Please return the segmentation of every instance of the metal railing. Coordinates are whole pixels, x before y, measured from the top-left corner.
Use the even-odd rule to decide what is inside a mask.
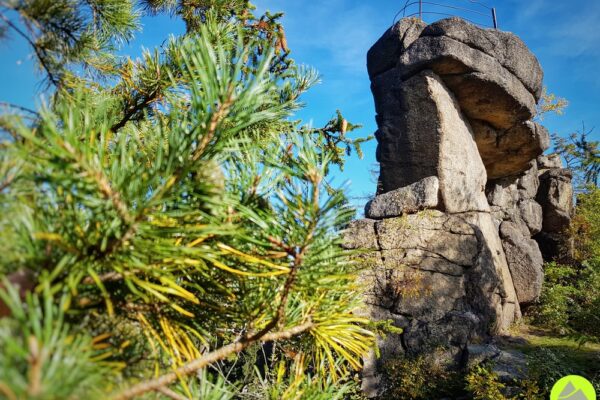
[[[480,8],[476,9],[453,4],[447,4],[429,1],[417,0],[406,0],[403,7],[394,17],[392,25],[394,25],[399,17],[404,18],[417,16],[422,20],[424,15],[434,15],[448,17],[452,17],[457,16],[476,25],[498,29],[497,15],[495,7],[490,7],[476,0],[463,0]],[[489,21],[482,24],[482,20]],[[464,14],[469,15],[466,18]],[[456,0],[454,3],[458,3]]]

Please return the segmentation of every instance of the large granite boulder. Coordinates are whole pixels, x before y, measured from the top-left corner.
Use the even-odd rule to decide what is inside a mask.
[[[537,200],[542,206],[544,215],[543,222],[543,232],[561,233],[569,226],[572,215],[573,203],[572,172],[568,169],[554,168],[543,172],[540,176],[540,185],[537,196]]]
[[[503,248],[511,274],[520,305],[527,305],[537,300],[541,292],[544,273],[542,254],[538,245],[531,237],[541,231],[543,220],[542,207],[535,200],[539,186],[537,162],[533,161],[529,163],[529,169],[521,175],[496,179],[488,181],[486,190],[488,201],[492,209],[492,213],[497,223],[500,227],[500,234]]]
[[[493,179],[510,176],[528,169],[530,162],[550,147],[550,137],[548,132],[543,126],[531,121],[525,121],[505,130],[499,130],[484,121],[474,119],[470,121],[475,135],[476,142],[488,173],[488,178]]]
[[[498,30],[484,29],[458,18],[447,18],[433,23],[422,30],[422,36],[445,36],[451,38],[483,52],[492,57],[520,80],[523,84],[534,96],[536,101],[540,99],[542,88],[543,72],[537,59],[528,49],[521,39],[511,33]]]
[[[480,51],[446,36],[422,36],[413,43],[400,57],[398,67],[402,76],[408,77],[424,69],[430,69],[442,77],[455,94],[465,113],[469,118],[484,120],[499,129],[507,129],[522,121],[530,119],[535,113],[535,100],[533,96],[518,79],[493,58]]]
[[[377,108],[377,114],[385,119],[380,124],[380,130],[386,131],[403,128],[386,119],[390,110],[398,110],[397,105],[403,103],[404,96],[388,91],[392,80],[398,85],[424,70],[430,70],[440,77],[456,98],[462,113],[470,125],[489,177],[493,179],[515,175],[527,169],[528,163],[549,147],[549,133],[541,126],[530,121],[535,113],[535,105],[541,94],[543,72],[537,60],[521,40],[511,33],[479,28],[458,18],[445,19],[425,27],[420,20],[412,18],[402,20],[388,30],[369,52],[367,62],[376,104],[387,103]],[[389,102],[384,99],[385,95],[396,96],[395,101]],[[401,146],[397,150],[404,153],[407,149]]]
[[[572,191],[569,172],[556,166],[556,158],[539,156],[550,146],[547,129],[532,121],[541,91],[543,73],[535,57],[517,37],[510,33],[479,28],[454,17],[428,25],[415,18],[402,20],[386,31],[369,52],[367,62],[377,116],[377,157],[380,167],[377,195],[365,208],[366,219],[354,221],[345,232],[345,248],[365,250],[360,259],[366,267],[361,277],[367,306],[361,313],[377,320],[390,320],[404,332],[380,338],[381,359],[370,357],[365,364],[363,387],[370,396],[379,393],[379,370],[386,360],[405,354],[435,354],[455,366],[464,364],[475,343],[484,343],[493,336],[506,331],[521,315],[521,306],[527,306],[539,297],[544,277],[541,247],[566,227],[570,220]]]
[[[399,57],[420,35],[427,24],[418,18],[406,18],[401,20],[386,31],[378,41],[372,46],[367,55],[367,68],[369,76],[371,79],[385,71],[394,68],[397,63]]]
[[[444,209],[450,212],[479,211],[488,211],[484,190],[486,179],[486,171],[478,152],[471,128],[461,112],[455,99],[438,76],[430,71],[424,71],[402,82],[394,69],[376,78],[373,83],[374,91],[377,95],[376,106],[379,110],[379,130],[375,133],[378,140],[377,158],[381,165],[380,183],[384,193],[402,187],[407,186],[427,177],[438,176],[440,195]]]
[[[519,213],[523,221],[527,226],[529,230],[529,235],[534,235],[541,231],[543,222],[543,214],[541,205],[532,199],[527,199],[520,202],[518,206],[519,208]]]
[[[536,161],[540,175],[541,174],[549,169],[564,168],[562,161],[559,154],[551,154],[547,155],[543,155],[538,157]]]

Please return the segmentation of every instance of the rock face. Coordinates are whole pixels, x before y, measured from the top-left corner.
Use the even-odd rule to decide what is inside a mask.
[[[419,37],[423,30],[428,25],[421,20],[415,18],[401,19],[399,22],[385,32],[384,34],[368,52],[367,61],[367,67],[369,75],[372,78],[392,68],[396,65],[398,57]]]
[[[461,113],[455,98],[436,74],[430,71],[424,71],[404,81],[400,81],[398,75],[391,70],[391,74],[385,74],[374,82],[374,92],[381,95],[376,103],[380,113],[380,128],[376,134],[379,142],[378,159],[381,164],[381,185],[384,193],[413,183],[426,177],[435,176],[439,178],[440,194],[444,205],[450,212],[457,212],[479,210],[484,211],[488,210],[484,190],[486,179],[486,172],[478,152],[471,128]],[[383,92],[392,87],[394,93],[387,95]]]
[[[499,178],[519,174],[529,162],[549,147],[549,137],[547,131],[530,120],[535,113],[535,105],[541,94],[543,72],[537,60],[520,39],[511,33],[479,28],[458,18],[445,19],[426,26],[419,19],[403,19],[385,34],[368,53],[367,62],[376,101],[382,99],[380,86],[388,93],[390,76],[394,76],[397,84],[424,70],[430,70],[438,75],[455,96],[464,115],[469,121],[489,178]],[[377,109],[378,115],[385,115],[382,109]]]
[[[412,213],[429,208],[437,208],[439,200],[439,181],[437,177],[431,176],[409,185],[383,194],[377,197],[368,203],[365,208],[365,215],[369,218],[377,219],[395,217]]]
[[[569,258],[572,251],[572,245],[565,234],[569,228],[573,212],[573,200],[572,171],[564,169],[560,158],[554,155],[548,157],[544,156],[538,157],[537,161],[539,172],[539,179],[540,183],[536,198],[543,210],[543,221],[541,231],[535,236],[545,260],[549,260]]]
[[[473,131],[477,132],[476,139],[477,145],[488,170],[490,178],[496,178],[510,176],[517,171],[523,171],[528,165],[530,161],[549,147],[550,139],[548,131],[543,127],[535,122],[527,121],[505,130],[499,130],[481,120],[472,120]]]
[[[528,305],[537,300],[540,295],[544,276],[542,255],[536,241],[530,238],[541,230],[543,215],[542,207],[535,200],[540,184],[539,184],[537,163],[533,159],[519,176],[507,177],[488,181],[486,191],[493,215],[500,228],[500,235],[518,299],[521,305]]]
[[[441,346],[447,349],[446,356],[453,363],[459,363],[468,343],[481,340],[489,335],[489,330],[500,332],[508,328],[512,321],[520,316],[519,306],[496,226],[490,213],[478,211],[452,214],[434,210],[427,210],[415,214],[379,220],[355,220],[348,229],[347,237],[361,239],[346,242],[346,248],[368,250],[369,269],[362,275],[362,283],[367,287],[366,302],[369,307],[367,314],[374,319],[392,319],[396,325],[404,330],[401,335],[390,334],[380,343],[381,357],[367,361],[364,379],[365,388],[373,394],[377,393],[377,376],[385,361],[403,354],[427,353]]]
[[[524,235],[517,225],[513,222],[503,221],[500,229],[503,247],[507,259],[512,279],[518,299],[521,304],[528,304],[538,299],[541,292],[544,274],[543,269],[543,260],[537,243],[527,235]]]
[[[550,145],[547,129],[532,121],[541,92],[543,73],[537,60],[520,39],[511,33],[482,29],[456,18],[445,19],[429,25],[410,17],[389,28],[368,52],[367,63],[377,115],[377,159],[381,165],[377,195],[365,208],[366,219],[354,221],[346,231],[345,248],[366,250],[365,263],[369,266],[362,276],[368,308],[363,312],[375,319],[389,319],[404,330],[402,334],[388,336],[380,342],[381,358],[367,360],[363,382],[366,393],[373,396],[379,391],[378,376],[385,361],[401,354],[428,354],[441,349],[448,364],[457,366],[468,359],[469,347],[505,330],[521,315],[521,307],[533,303],[539,296],[544,276],[542,255],[539,246],[560,233],[569,224],[572,192],[569,173],[558,167],[554,157],[537,158]]]

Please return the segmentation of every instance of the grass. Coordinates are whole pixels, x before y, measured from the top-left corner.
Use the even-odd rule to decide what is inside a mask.
[[[550,330],[524,325],[520,325],[514,333],[526,340],[527,344],[516,344],[515,348],[521,351],[527,355],[541,348],[546,348],[562,354],[567,362],[574,367],[584,370],[588,370],[596,373],[600,373],[600,343],[596,343],[588,342],[581,344],[575,339],[568,337],[554,335]]]
[[[529,372],[533,379],[537,380],[540,387],[544,392],[548,393],[554,383],[563,376],[575,374],[583,376],[591,381],[597,389],[600,388],[600,343],[587,342],[582,344],[573,338],[566,336],[560,336],[549,330],[524,324],[513,327],[511,331],[512,338],[503,343],[501,347],[519,350],[527,356]]]

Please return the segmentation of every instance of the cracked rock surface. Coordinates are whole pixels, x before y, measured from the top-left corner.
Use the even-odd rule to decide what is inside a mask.
[[[354,221],[345,232],[345,248],[365,250],[360,257],[366,268],[360,277],[365,288],[366,309],[362,312],[372,318],[390,320],[404,332],[380,339],[381,358],[368,358],[363,373],[363,387],[367,395],[377,395],[379,371],[385,361],[401,354],[435,354],[451,366],[461,365],[468,358],[469,348],[507,330],[521,315],[521,309],[539,298],[544,277],[543,264],[561,246],[560,235],[570,224],[572,203],[571,175],[555,156],[540,156],[549,146],[548,130],[532,120],[541,94],[543,73],[538,61],[521,40],[512,33],[480,28],[457,18],[444,19],[429,25],[416,18],[406,18],[387,30],[368,52],[367,63],[376,112],[378,146],[376,156],[381,168],[376,197],[365,208],[366,219]]]

